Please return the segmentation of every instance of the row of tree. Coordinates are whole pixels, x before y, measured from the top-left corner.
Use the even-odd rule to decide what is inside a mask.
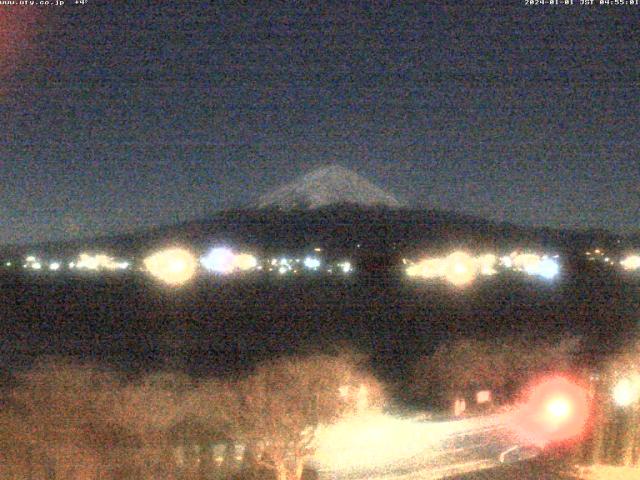
[[[502,403],[514,400],[522,389],[533,377],[549,372],[559,373],[574,370],[575,359],[580,347],[580,339],[572,337],[543,341],[530,341],[520,338],[514,337],[490,340],[462,339],[442,344],[433,354],[421,357],[415,364],[411,376],[412,380],[410,394],[413,399],[444,408],[449,408],[456,398],[471,398],[479,390],[488,390],[492,392],[494,401]]]
[[[18,374],[4,388],[0,413],[0,479],[48,480],[173,479],[229,478],[236,470],[237,452],[244,450],[242,465],[244,474],[260,472],[259,478],[301,479],[304,462],[314,450],[314,433],[319,425],[331,423],[363,406],[361,397],[354,392],[367,391],[367,408],[382,405],[384,393],[380,383],[366,371],[360,357],[350,354],[318,355],[303,357],[286,357],[264,363],[242,378],[197,380],[180,373],[155,373],[135,378],[96,367],[58,360],[41,363],[27,372]]]

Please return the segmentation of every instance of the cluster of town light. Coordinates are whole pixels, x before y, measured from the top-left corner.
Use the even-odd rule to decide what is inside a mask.
[[[618,262],[606,254],[606,252],[601,248],[596,248],[592,251],[586,251],[585,254],[588,260],[592,262],[599,262],[613,266],[615,266]],[[631,253],[623,257],[619,262],[619,263],[623,270],[631,272],[640,270],[640,254],[636,253]]]
[[[444,257],[425,258],[417,262],[402,259],[408,276],[423,279],[443,279],[456,286],[463,286],[472,283],[478,276],[490,276],[506,270],[515,271],[549,280],[554,279],[560,272],[558,256],[516,251],[498,258],[494,253],[487,253],[475,256],[463,251],[456,251]],[[260,270],[276,273],[280,275],[295,274],[305,271],[350,274],[353,270],[352,263],[346,260],[332,263],[323,261],[319,255],[322,249],[317,247],[308,255],[297,258],[291,258],[287,256],[260,260],[255,255],[244,252],[236,252],[229,247],[219,246],[212,249],[195,261],[196,265],[191,278],[201,266],[205,271],[218,275],[223,275]],[[117,260],[104,253],[89,254],[84,252],[67,264],[57,260],[42,260],[35,255],[26,255],[23,268],[37,271],[44,270],[54,272],[67,268],[71,270],[104,271],[127,270],[131,265],[131,261]],[[178,266],[184,264],[186,270],[190,271],[191,260],[185,261],[185,249],[173,248],[153,253],[143,260],[144,270],[157,273],[152,275],[158,278],[164,278],[166,265],[173,265],[168,270],[171,277],[183,278],[176,273]],[[629,271],[640,271],[640,255],[630,254],[619,262],[623,269]],[[599,247],[592,251],[585,252],[591,260],[598,260],[608,263],[614,263]],[[182,260],[165,262],[160,260],[173,255],[179,256]],[[186,280],[178,281],[172,278],[165,282],[171,284],[179,284]],[[5,267],[12,267],[12,262],[6,262]],[[195,254],[188,252],[195,258]]]
[[[81,253],[78,257],[67,264],[68,270],[89,270],[93,271],[112,270],[125,270],[129,268],[131,262],[125,261],[119,261],[106,254],[95,254]],[[35,255],[29,255],[25,257],[23,268],[36,271],[45,270],[53,272],[57,272],[64,269],[63,262],[58,260],[43,260]],[[12,267],[12,262],[6,262],[5,267]]]
[[[126,270],[130,265],[128,261],[119,261],[108,255],[104,254],[95,254],[81,253],[75,261],[69,262],[69,269],[96,271],[105,270],[111,271],[120,270]]]
[[[314,272],[325,272],[331,274],[335,271],[347,274],[353,272],[353,268],[350,261],[342,261],[335,264],[325,263],[318,257],[314,255],[309,255],[303,258],[289,258],[285,256],[278,258],[273,258],[265,265],[265,270],[269,272],[276,272],[281,275],[290,274],[296,274],[303,271]]]
[[[37,270],[41,270],[43,266],[43,262],[37,257],[34,255],[30,255],[25,258],[25,264],[22,265],[26,269]]]
[[[228,247],[220,246],[211,249],[199,258],[188,249],[177,247],[163,249],[152,253],[142,260],[142,264],[138,269],[169,285],[179,285],[192,279],[201,267],[203,271],[217,275],[229,275],[242,272],[263,271],[275,272],[281,275],[289,273],[298,273],[302,271],[349,274],[354,270],[351,261],[325,262],[317,255],[323,250],[317,246],[312,253],[303,258],[290,258],[286,256],[260,260],[255,255],[244,252],[237,252]],[[27,255],[24,260],[23,268],[36,271],[47,270],[54,272],[65,270],[72,271],[87,271],[94,272],[124,270],[130,269],[132,261],[118,260],[105,253],[81,253],[70,261],[44,260],[33,254]],[[12,267],[12,262],[8,261],[3,264],[8,268]]]
[[[473,257],[466,252],[456,251],[445,257],[441,258],[426,258],[414,264],[410,264],[406,270],[407,275],[411,277],[417,277],[425,279],[434,279],[443,278],[455,285],[465,285],[471,283],[481,271],[489,275],[494,273],[493,267],[496,262],[495,256],[484,255],[481,257]]]
[[[541,277],[547,279],[553,279],[559,274],[560,268],[557,260],[558,255],[551,257],[545,254],[541,255],[534,253],[527,252],[523,253],[517,252],[512,252],[509,256],[502,257],[502,265],[513,270],[523,272],[529,275]]]
[[[586,255],[589,261],[595,261],[604,263],[609,264],[613,266],[615,262],[607,255],[603,249],[599,248],[596,248],[592,251],[586,251]]]
[[[257,270],[265,270],[281,274],[292,273],[297,273],[301,270],[320,271],[323,264],[319,257],[310,255],[302,259],[298,258],[294,259],[285,257],[273,258],[264,265],[254,255],[247,253],[237,253],[227,247],[215,247],[210,250],[197,261],[194,254],[185,249],[179,248],[172,248],[161,250],[150,255],[144,260],[145,270],[158,280],[170,285],[180,285],[190,280],[197,274],[198,264],[206,271],[218,275],[226,275]],[[342,273],[350,273],[353,269],[349,261],[341,261],[334,266]],[[328,267],[327,272],[332,273],[333,269]],[[316,247],[315,251],[320,251]]]
[[[25,258],[25,263],[23,264],[23,268],[37,271],[41,270],[58,271],[61,267],[61,263],[58,261],[52,260],[54,261],[47,262],[41,259],[34,255],[30,255]],[[11,267],[13,263],[9,262],[5,262],[7,267]]]
[[[455,251],[447,256],[440,258],[426,258],[416,263],[404,261],[405,264],[409,264],[406,270],[407,276],[425,279],[444,279],[454,285],[462,286],[473,282],[477,276],[489,276],[498,273],[497,267],[500,262],[501,267],[548,279],[552,279],[559,274],[559,266],[556,256],[552,258],[546,255],[540,255],[533,253],[524,253],[514,252],[501,258],[499,262],[495,255],[490,253],[474,256],[462,251]]]

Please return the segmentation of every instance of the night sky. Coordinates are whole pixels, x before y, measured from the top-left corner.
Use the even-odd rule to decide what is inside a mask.
[[[300,2],[259,7],[210,2],[136,2],[131,6],[89,0],[89,5],[74,7],[0,7],[0,243],[20,243],[131,230],[153,224],[166,224],[241,205],[315,167],[338,162],[418,206],[467,212],[519,224],[577,228],[598,227],[624,232],[640,229],[640,163],[638,159],[640,52],[640,7],[524,6],[525,1],[490,8],[431,6],[426,2],[345,6],[306,7]]]

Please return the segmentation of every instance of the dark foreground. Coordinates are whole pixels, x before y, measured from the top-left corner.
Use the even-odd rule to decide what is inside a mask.
[[[51,355],[88,360],[132,371],[174,367],[196,375],[229,375],[275,355],[331,348],[344,342],[370,355],[373,366],[383,378],[393,379],[403,375],[418,356],[431,353],[440,343],[457,337],[492,338],[514,335],[534,340],[570,333],[585,336],[587,350],[595,356],[613,353],[627,338],[635,326],[640,303],[638,280],[607,271],[567,273],[553,283],[512,274],[487,278],[463,290],[440,285],[411,282],[398,275],[370,276],[359,274],[348,277],[251,278],[240,281],[218,281],[207,277],[177,291],[157,286],[143,276],[106,279],[64,279],[4,278],[0,284],[0,363],[7,368],[27,368],[34,360]]]

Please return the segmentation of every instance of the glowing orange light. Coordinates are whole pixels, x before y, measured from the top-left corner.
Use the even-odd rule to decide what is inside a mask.
[[[419,265],[411,265],[406,268],[406,274],[410,277],[415,277],[419,275]]]
[[[481,275],[493,275],[498,272],[494,268],[497,262],[497,257],[492,254],[485,254],[478,257],[477,260],[479,267]]]
[[[251,270],[257,266],[257,259],[252,255],[243,253],[235,256],[233,263],[234,267],[242,271]]]
[[[429,279],[432,278],[436,278],[442,275],[443,269],[443,260],[435,258],[433,259],[426,259],[420,262],[418,266],[419,270],[419,275],[423,278]]]
[[[457,286],[462,286],[468,284],[474,280],[477,274],[478,267],[476,261],[468,253],[458,251],[451,254],[445,259],[444,275],[447,281]]]
[[[557,376],[556,377],[546,378],[529,389],[529,395],[526,403],[514,418],[514,429],[522,436],[523,440],[537,445],[544,445],[554,442],[560,442],[574,439],[578,437],[584,432],[589,416],[590,407],[587,390],[565,377]]]
[[[184,283],[191,279],[195,274],[197,267],[197,262],[195,257],[187,250],[180,248],[170,248],[157,252],[145,258],[144,264],[148,272],[158,279],[169,285],[179,285]]]
[[[541,258],[539,255],[531,253],[525,253],[516,255],[513,261],[515,267],[522,270],[529,270],[536,269],[541,262]]]

